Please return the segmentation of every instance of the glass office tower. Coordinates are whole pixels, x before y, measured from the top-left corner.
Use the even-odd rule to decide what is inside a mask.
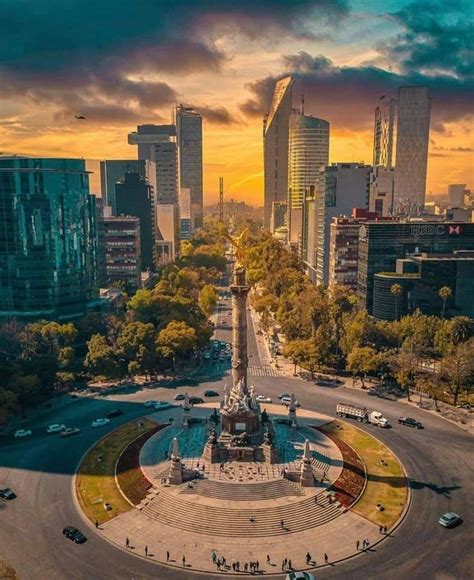
[[[97,297],[98,292],[97,271],[97,243],[95,198],[89,194],[89,180],[83,159],[51,159],[13,157],[0,159],[0,317],[14,317],[27,320],[42,318],[64,321],[80,318],[86,313],[87,302]]]

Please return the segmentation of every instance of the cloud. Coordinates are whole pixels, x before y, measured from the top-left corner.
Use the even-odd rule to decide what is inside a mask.
[[[282,57],[284,72],[278,76],[270,76],[259,80],[247,87],[254,96],[240,105],[241,111],[249,117],[261,116],[267,112],[276,80],[291,73],[295,80],[294,95],[305,94],[306,111],[338,124],[338,128],[361,129],[370,127],[373,122],[374,106],[380,96],[386,94],[395,96],[399,85],[423,85],[429,87],[432,98],[432,129],[446,135],[449,131],[445,124],[471,116],[473,112],[474,83],[473,72],[474,68],[473,51],[469,50],[472,36],[471,25],[463,12],[467,4],[461,0],[454,0],[448,5],[444,2],[427,1],[415,2],[390,15],[400,32],[377,45],[378,57],[360,66],[337,66],[327,56],[320,54],[315,56],[303,51]]]
[[[230,125],[235,123],[236,121],[231,114],[225,107],[221,106],[213,108],[206,106],[194,106],[193,108],[202,115],[204,119],[213,124],[220,125]]]
[[[474,148],[472,147],[465,147],[461,146],[453,147],[446,147],[434,146],[433,149],[439,151],[446,151],[462,153],[469,153],[474,152]]]
[[[162,80],[163,74],[174,76],[206,71],[219,72],[229,59],[220,47],[220,41],[225,34],[238,34],[260,39],[267,38],[275,42],[283,36],[303,37],[316,36],[320,30],[337,22],[350,11],[346,0],[236,0],[200,0],[141,0],[138,7],[134,2],[117,3],[111,0],[95,2],[52,0],[36,0],[33,6],[29,0],[0,0],[0,20],[2,27],[0,38],[0,97],[26,98],[36,103],[46,103],[58,106],[57,119],[66,119],[72,111],[88,111],[90,118],[108,123],[127,122],[133,119],[154,116],[157,110],[177,101],[176,90]],[[201,107],[203,115],[212,123],[229,124],[234,120],[225,108]]]

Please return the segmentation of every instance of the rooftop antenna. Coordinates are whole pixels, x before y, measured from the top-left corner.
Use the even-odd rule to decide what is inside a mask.
[[[219,181],[219,220],[224,223],[224,178],[220,176]]]

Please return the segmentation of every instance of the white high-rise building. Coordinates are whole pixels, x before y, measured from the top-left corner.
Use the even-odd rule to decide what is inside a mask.
[[[329,164],[329,133],[330,127],[327,121],[303,114],[297,111],[290,114],[289,131],[289,180],[287,209],[288,243],[297,247],[301,240],[304,202],[311,188],[315,186],[319,173],[320,168]]]
[[[394,184],[394,198],[393,205],[395,213],[415,214],[423,210],[425,199],[430,121],[431,101],[427,87],[415,86],[405,86],[399,88],[398,101],[397,126],[396,153]]]
[[[288,152],[289,130],[289,119],[292,109],[292,77],[288,76],[277,82],[275,88],[269,112],[264,120],[263,129],[264,155],[264,227],[269,230],[274,202],[286,202],[288,194]]]
[[[189,189],[191,197],[193,216],[193,228],[202,226],[203,214],[203,147],[202,124],[202,116],[191,108],[180,105],[176,109],[176,131],[178,151],[179,179],[179,188]]]
[[[392,98],[388,98],[384,95],[379,98],[379,103],[375,110],[374,135],[373,166],[376,167],[382,166],[391,169],[393,162],[394,125],[396,116],[396,100]]]

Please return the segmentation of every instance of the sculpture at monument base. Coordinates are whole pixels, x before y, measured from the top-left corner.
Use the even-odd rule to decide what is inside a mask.
[[[307,438],[304,445],[304,452],[301,460],[300,473],[300,484],[304,487],[310,487],[314,486],[314,476],[311,463],[311,456],[309,440]]]

